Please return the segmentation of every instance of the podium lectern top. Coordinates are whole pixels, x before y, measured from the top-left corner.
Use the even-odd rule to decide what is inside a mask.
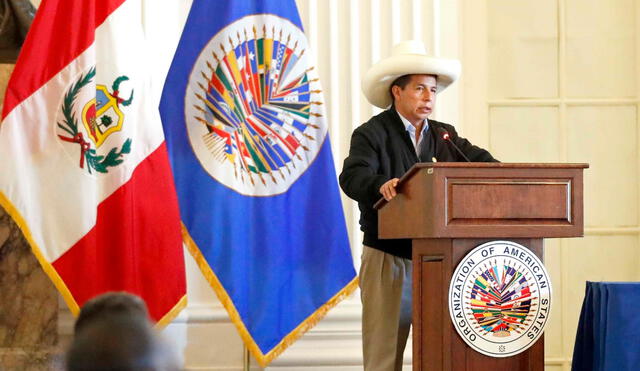
[[[398,186],[398,195],[388,203],[382,199],[375,205],[379,210],[379,238],[521,238],[578,237],[583,236],[583,169],[588,168],[588,164],[496,163],[457,163],[420,163],[411,168],[401,179]]]

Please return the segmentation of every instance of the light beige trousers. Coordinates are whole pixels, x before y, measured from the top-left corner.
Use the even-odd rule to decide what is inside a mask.
[[[362,320],[363,350],[364,367],[365,371],[398,371],[402,369],[402,363],[403,355],[411,325],[411,319],[412,299],[411,295],[412,275],[412,267],[411,260],[405,259],[388,254],[376,249],[364,246],[359,277],[363,310]]]

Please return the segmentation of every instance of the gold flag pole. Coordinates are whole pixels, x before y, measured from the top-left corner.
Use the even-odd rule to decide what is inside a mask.
[[[244,360],[244,366],[243,370],[245,371],[249,371],[250,369],[250,354],[248,349],[245,344],[243,344]]]

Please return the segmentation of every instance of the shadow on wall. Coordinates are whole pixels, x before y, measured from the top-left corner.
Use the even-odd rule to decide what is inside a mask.
[[[15,63],[21,47],[35,14],[36,9],[32,3],[28,0],[0,0],[0,63]]]

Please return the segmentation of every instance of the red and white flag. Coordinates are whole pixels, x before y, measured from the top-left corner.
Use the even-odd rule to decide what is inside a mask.
[[[62,294],[74,314],[84,302],[96,295],[108,291],[127,291],[141,296],[147,303],[151,316],[162,325],[170,321],[186,303],[185,271],[178,206],[157,105],[151,93],[151,66],[155,62],[141,24],[143,4],[141,0],[43,0],[39,8],[7,89],[0,128],[0,202],[20,227],[44,269]]]

